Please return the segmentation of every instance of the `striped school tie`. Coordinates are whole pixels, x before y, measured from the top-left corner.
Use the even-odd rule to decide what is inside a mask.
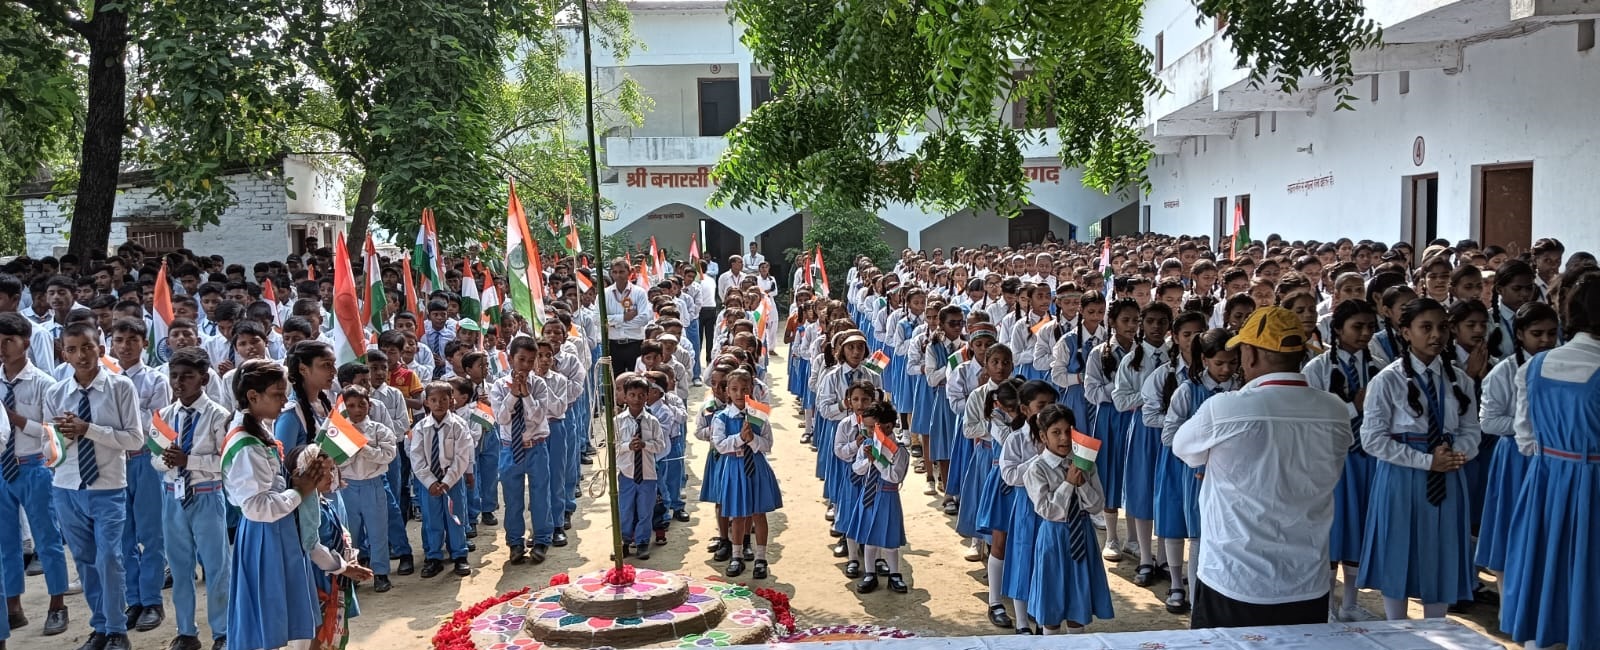
[[[81,437],[77,440],[78,448],[78,466],[80,477],[80,490],[88,489],[98,480],[100,473],[97,461],[94,442],[86,437]],[[77,409],[77,417],[86,423],[90,422],[92,414],[89,397],[89,389],[80,389],[80,399]]]
[[[433,435],[430,459],[430,469],[434,476],[435,480],[442,481],[444,477],[444,472],[441,460],[442,452],[441,434],[442,424],[436,424],[433,428]]]
[[[12,482],[19,476],[20,468],[16,452],[16,438],[20,432],[13,430],[0,454],[0,476],[7,484]],[[19,380],[1,381],[6,387],[6,392],[0,399],[8,413],[14,412],[16,406],[15,401],[15,394],[16,386]]]
[[[744,445],[743,466],[744,472],[747,477],[754,477],[756,472],[755,453],[751,444],[747,443]]]
[[[1427,413],[1429,427],[1427,439],[1427,445],[1430,453],[1441,445],[1449,444],[1443,429],[1443,412],[1442,397],[1435,389],[1435,373],[1430,369],[1424,373],[1423,386],[1428,402],[1429,413]],[[1426,498],[1431,505],[1440,506],[1446,496],[1446,478],[1444,473],[1429,471],[1426,480]]]
[[[1086,514],[1082,509],[1078,495],[1074,494],[1070,503],[1067,518],[1067,522],[1069,530],[1069,545],[1072,558],[1076,561],[1083,561],[1087,559],[1090,547],[1087,529],[1083,520]]]
[[[862,507],[863,511],[870,510],[875,503],[879,489],[878,472],[874,467],[864,477],[862,489]]]
[[[512,440],[512,459],[514,464],[520,466],[526,459],[528,452],[524,439],[526,429],[525,406],[524,401],[520,398],[514,398],[516,401],[513,411],[510,428]]]
[[[182,452],[187,455],[193,452],[193,440],[198,418],[194,409],[186,407],[181,409],[184,416],[184,421],[179,442]],[[190,471],[185,467],[178,470],[178,475],[184,486],[184,491],[181,501],[182,508],[186,509],[194,503],[194,490],[190,478]]]

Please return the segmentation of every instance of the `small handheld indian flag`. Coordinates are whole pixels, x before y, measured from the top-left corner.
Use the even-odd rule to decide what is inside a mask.
[[[494,420],[494,414],[491,406],[486,402],[477,402],[475,409],[472,415],[472,420],[486,430],[492,429],[495,425]]]
[[[1030,327],[1030,333],[1035,336],[1036,336],[1043,330],[1048,327],[1053,323],[1053,319],[1049,317],[1045,317],[1035,324]]]
[[[971,355],[970,349],[965,347],[960,350],[949,355],[948,360],[948,365],[950,369],[955,369],[962,363],[970,359]]]
[[[67,445],[67,441],[54,425],[49,423],[43,423],[43,452],[47,467],[54,469],[63,462]]]
[[[342,400],[330,413],[323,435],[318,442],[322,449],[337,463],[341,464],[346,462],[368,444],[368,440],[356,425],[347,418],[342,409]]]
[[[108,371],[114,374],[121,374],[123,369],[119,363],[112,357],[108,355],[104,355],[100,361],[101,365]]]
[[[868,440],[868,452],[876,464],[880,465],[886,468],[892,465],[899,450],[898,445],[892,436],[883,426],[875,428],[871,436]]]
[[[881,373],[887,368],[890,363],[890,358],[883,350],[877,350],[863,363],[869,368],[877,372]]]
[[[771,406],[752,399],[747,399],[745,403],[746,419],[752,426],[757,428],[770,422],[771,416]]]
[[[1101,445],[1101,441],[1074,429],[1072,433],[1073,464],[1086,474],[1093,474],[1096,467],[1096,461]]]
[[[174,428],[164,420],[165,419],[157,412],[152,415],[152,434],[146,437],[145,444],[150,453],[160,455],[177,442],[178,436]]]

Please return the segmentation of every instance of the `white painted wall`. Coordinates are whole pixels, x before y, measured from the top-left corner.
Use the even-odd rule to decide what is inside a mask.
[[[1572,250],[1600,250],[1600,215],[1596,214],[1594,171],[1600,168],[1600,138],[1594,106],[1600,105],[1600,52],[1576,52],[1576,26],[1554,25],[1529,36],[1474,44],[1465,49],[1464,69],[1455,76],[1432,70],[1410,73],[1410,93],[1399,95],[1397,72],[1382,75],[1378,100],[1371,101],[1367,83],[1358,83],[1356,111],[1334,111],[1331,97],[1319,97],[1316,114],[1279,113],[1276,133],[1270,131],[1270,115],[1263,114],[1259,137],[1251,120],[1242,121],[1234,138],[1214,136],[1186,144],[1179,154],[1163,156],[1150,170],[1153,191],[1142,201],[1151,207],[1153,230],[1166,233],[1210,234],[1213,197],[1249,194],[1252,198],[1252,233],[1261,236],[1274,231],[1293,239],[1371,238],[1392,241],[1400,237],[1402,178],[1431,172],[1439,174],[1439,236],[1454,239],[1474,236],[1473,173],[1474,165],[1533,161],[1533,237],[1556,235]],[[1336,182],[1330,187],[1290,195],[1288,184],[1332,174]],[[1417,136],[1425,137],[1427,155],[1421,167],[1412,163],[1412,143]],[[1314,153],[1295,152],[1309,145]]]

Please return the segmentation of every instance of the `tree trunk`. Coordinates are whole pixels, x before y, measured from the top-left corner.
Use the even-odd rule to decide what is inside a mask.
[[[347,247],[352,260],[359,259],[363,250],[379,185],[376,174],[369,168],[364,171],[347,237]]]
[[[126,128],[126,75],[125,58],[129,39],[127,14],[117,0],[96,0],[93,18],[87,24],[84,34],[89,46],[87,107],[79,170],[80,175],[70,233],[69,252],[83,259],[92,252],[105,253],[108,247],[122,153],[122,142]]]

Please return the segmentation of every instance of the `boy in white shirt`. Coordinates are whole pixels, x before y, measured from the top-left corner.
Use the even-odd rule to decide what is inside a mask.
[[[638,374],[629,373],[617,378],[625,408],[615,418],[617,444],[616,465],[624,557],[629,555],[629,544],[633,545],[638,559],[645,560],[650,558],[651,518],[658,493],[656,461],[671,446],[659,421],[644,408],[650,391],[648,381]]]
[[[467,424],[452,412],[453,388],[446,382],[431,382],[424,387],[426,413],[412,428],[407,447],[413,470],[415,489],[423,511],[423,544],[426,559],[420,576],[430,578],[442,573],[444,554],[448,551],[456,576],[470,576],[464,525],[453,513],[466,508],[464,479],[471,470],[475,445]]]
[[[341,393],[345,416],[367,439],[367,444],[339,466],[346,486],[340,491],[345,510],[344,522],[355,548],[365,549],[369,556],[368,565],[374,573],[374,591],[381,594],[390,590],[390,500],[386,482],[388,470],[398,454],[398,438],[392,428],[371,416],[374,408],[381,406],[363,385],[353,384],[345,387]],[[369,381],[375,376],[370,372],[366,375]]]

